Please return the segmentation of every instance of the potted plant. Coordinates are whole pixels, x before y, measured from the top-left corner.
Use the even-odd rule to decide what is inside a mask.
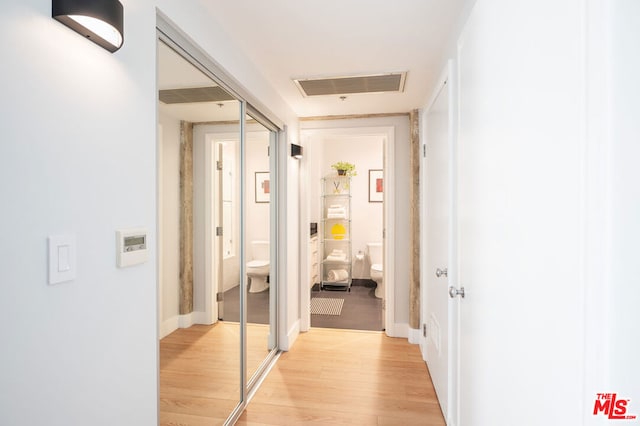
[[[340,161],[335,163],[330,166],[337,171],[339,176],[347,176],[352,177],[357,175],[354,164],[347,162]]]

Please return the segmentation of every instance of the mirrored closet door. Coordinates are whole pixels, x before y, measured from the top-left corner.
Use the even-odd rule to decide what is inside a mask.
[[[201,421],[214,425],[231,424],[244,407],[249,392],[274,358],[277,351],[277,273],[275,265],[277,246],[277,158],[279,129],[225,83],[214,63],[209,66],[198,49],[185,40],[166,23],[159,21],[158,62],[158,252],[160,356],[160,424],[177,424]]]

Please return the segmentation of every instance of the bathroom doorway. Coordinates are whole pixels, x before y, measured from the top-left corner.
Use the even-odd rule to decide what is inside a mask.
[[[303,129],[301,133],[307,161],[303,169],[308,186],[305,190],[308,202],[308,215],[311,226],[305,222],[305,231],[309,238],[308,280],[303,280],[302,322],[308,321],[308,327],[333,328],[382,331],[387,329],[388,318],[393,318],[393,313],[386,310],[393,298],[393,280],[384,280],[385,260],[385,224],[389,217],[385,207],[387,200],[384,189],[390,175],[386,163],[389,157],[387,153],[393,140],[393,128],[378,127],[374,128],[361,127],[337,129]],[[331,229],[333,222],[327,220],[327,207],[323,201],[327,196],[321,183],[322,178],[337,176],[337,171],[330,166],[339,161],[355,164],[356,174],[349,179],[349,190],[350,206],[347,220],[349,224],[349,243],[342,250],[349,259],[348,271],[350,280],[350,287],[332,286],[327,274],[334,272],[334,266],[327,264],[334,244]],[[378,275],[371,277],[374,264]],[[311,233],[317,223],[317,235]],[[386,284],[391,281],[390,289]]]

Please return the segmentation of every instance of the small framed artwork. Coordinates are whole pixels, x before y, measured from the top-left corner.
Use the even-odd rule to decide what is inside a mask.
[[[255,203],[269,203],[270,199],[270,172],[255,172]]]
[[[369,202],[373,203],[376,202],[383,202],[383,170],[369,170]]]

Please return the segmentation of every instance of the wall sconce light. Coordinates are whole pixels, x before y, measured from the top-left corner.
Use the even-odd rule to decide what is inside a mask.
[[[123,45],[123,5],[117,0],[52,0],[52,17],[112,53],[118,50]]]
[[[291,147],[291,156],[297,159],[301,159],[303,157],[302,152],[302,147],[299,145],[293,144],[292,142]]]

